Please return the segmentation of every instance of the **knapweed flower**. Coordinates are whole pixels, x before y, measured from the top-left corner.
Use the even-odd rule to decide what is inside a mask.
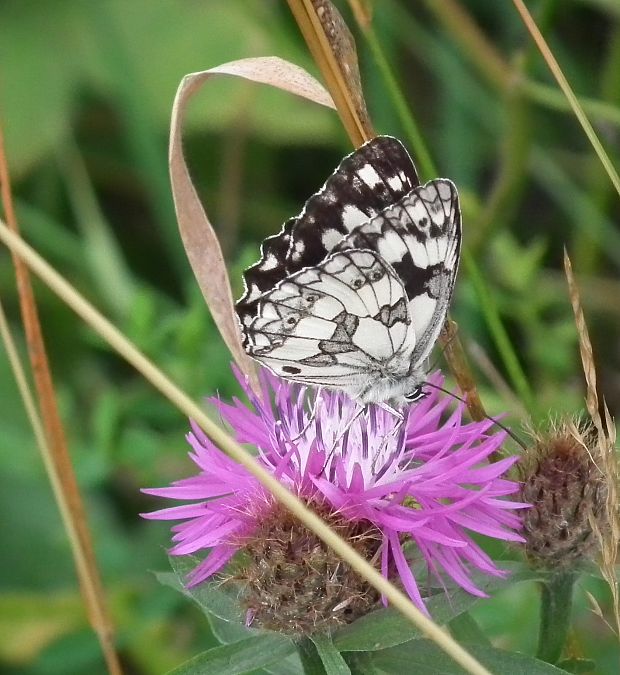
[[[471,578],[472,569],[494,576],[504,575],[471,536],[472,532],[503,540],[522,542],[516,510],[525,505],[504,499],[519,490],[518,484],[503,477],[516,458],[510,457],[489,464],[488,457],[502,445],[506,432],[493,430],[493,421],[465,422],[463,403],[449,413],[453,399],[430,388],[427,397],[401,413],[372,403],[364,408],[341,393],[303,387],[264,373],[262,399],[244,385],[251,407],[236,399],[232,405],[212,400],[240,443],[256,447],[258,460],[379,568],[383,575],[400,584],[419,608],[425,611],[424,589],[411,570],[423,561],[430,575],[444,585],[448,578],[473,595],[486,596]],[[244,570],[233,575],[246,590],[242,594],[250,617],[258,625],[295,633],[326,629],[367,612],[379,601],[376,593],[316,537],[285,511],[250,473],[226,456],[193,424],[188,440],[193,449],[190,456],[200,470],[197,475],[177,481],[170,487],[145,490],[148,494],[193,502],[147,514],[147,518],[185,521],[174,526],[172,555],[187,555],[210,549],[208,555],[189,575],[188,586],[198,585],[222,570],[237,552],[244,550],[246,560]],[[443,378],[435,373],[429,381],[439,386]]]

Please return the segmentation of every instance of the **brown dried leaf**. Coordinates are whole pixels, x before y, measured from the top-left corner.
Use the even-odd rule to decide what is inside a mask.
[[[325,89],[302,68],[276,57],[262,57],[245,59],[224,64],[208,70],[186,75],[178,87],[172,111],[169,154],[169,165],[174,203],[181,236],[191,267],[217,326],[234,359],[240,368],[255,383],[256,374],[253,362],[243,349],[228,274],[217,235],[199,198],[192,182],[183,152],[182,129],[186,109],[192,95],[212,77],[224,75],[239,77],[257,83],[270,85],[328,107],[335,108],[333,101]]]
[[[564,250],[564,262],[565,272],[569,288],[569,296],[573,310],[578,334],[581,359],[587,388],[586,405],[588,412],[598,431],[602,433],[602,422],[599,411],[596,375],[592,346],[586,324],[581,304],[579,293],[573,273],[569,255]]]
[[[362,90],[355,42],[351,33],[339,12],[329,0],[288,0],[289,5],[312,54],[325,80],[328,89],[334,100],[343,124],[354,146],[357,147],[375,135],[367,110]]]

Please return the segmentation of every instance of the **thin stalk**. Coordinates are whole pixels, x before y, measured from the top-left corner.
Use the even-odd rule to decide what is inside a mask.
[[[539,49],[549,68],[558,83],[598,157],[615,189],[620,196],[620,178],[594,130],[583,108],[574,93],[533,18],[522,0],[512,0],[515,6],[527,28]]]
[[[561,656],[567,637],[571,619],[572,601],[574,584],[577,578],[577,574],[570,572],[560,572],[553,575],[546,581],[541,584],[541,609],[537,658],[552,664],[557,663]]]
[[[370,24],[366,28],[362,28],[368,45],[388,92],[395,110],[421,169],[421,173],[428,178],[435,177],[438,173],[415,119],[410,112],[408,105],[392,69],[378,40]],[[356,5],[355,0],[350,0],[351,5]]]
[[[405,594],[396,588],[321,519],[309,509],[268,471],[245,449],[208,417],[200,407],[145,356],[109,321],[99,312],[35,251],[0,220],[0,239],[55,293],[148,381],[183,413],[196,422],[215,445],[244,467],[264,485],[266,489],[309,529],[386,598],[392,606],[416,626],[422,633],[433,641],[468,672],[474,675],[490,675],[489,671],[416,607]]]
[[[122,671],[114,645],[114,627],[107,608],[83,501],[70,457],[63,425],[60,415],[43,335],[28,269],[22,258],[12,251],[21,312],[46,443],[41,447],[49,477],[65,523],[75,562],[80,587],[90,621],[99,641],[109,672],[113,675],[120,675]],[[3,131],[0,125],[0,191],[8,226],[3,225],[9,235],[19,239],[19,230],[13,205],[9,171],[5,153]]]
[[[365,111],[361,111],[355,101],[355,95],[351,88],[351,82],[346,73],[328,38],[316,8],[319,3],[312,0],[287,0],[290,9],[296,21],[312,55],[322,73],[327,88],[334,101],[343,125],[354,147],[358,147],[375,135]],[[359,103],[365,107],[362,98]]]

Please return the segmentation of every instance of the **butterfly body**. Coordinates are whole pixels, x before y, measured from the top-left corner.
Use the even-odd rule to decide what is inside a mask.
[[[263,243],[261,260],[246,272],[246,292],[237,305],[246,351],[278,375],[300,382],[342,390],[362,403],[390,402],[398,405],[414,398],[426,376],[424,365],[445,320],[457,271],[460,246],[460,214],[456,189],[450,181],[441,178],[420,186],[412,161],[400,143],[391,137],[377,137],[346,158],[318,193],[312,196],[299,216],[286,222],[281,232]]]

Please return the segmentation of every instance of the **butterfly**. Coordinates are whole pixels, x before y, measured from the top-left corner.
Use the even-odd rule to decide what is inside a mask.
[[[279,233],[263,241],[260,260],[244,272],[245,293],[235,306],[242,328],[243,344],[248,354],[279,376],[298,382],[340,390],[362,403],[387,403],[397,405],[421,399],[426,375],[424,365],[440,333],[449,308],[459,262],[461,239],[461,218],[457,189],[449,179],[434,179],[421,186],[410,155],[399,141],[391,136],[377,136],[344,158],[322,188],[310,197],[299,215],[286,221]]]

